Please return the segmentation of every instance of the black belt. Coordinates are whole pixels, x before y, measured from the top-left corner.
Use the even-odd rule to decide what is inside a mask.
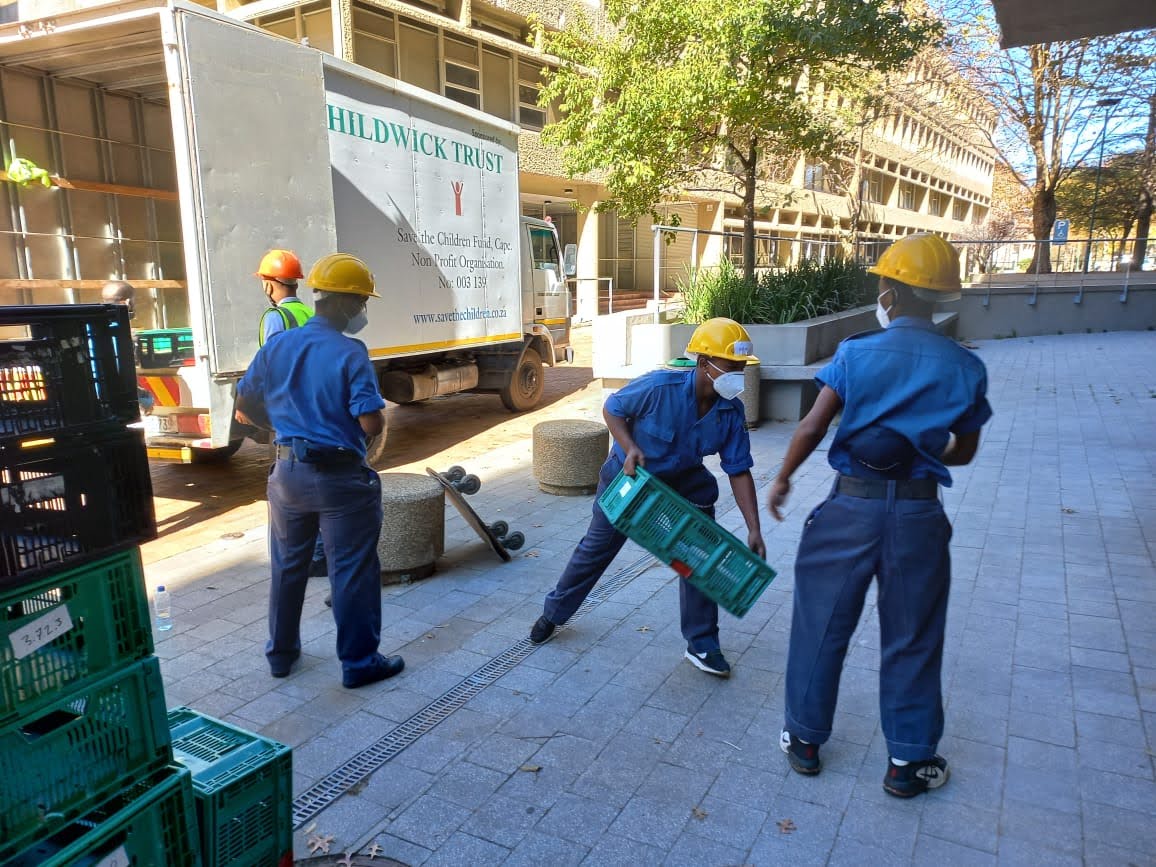
[[[302,462],[323,466],[341,466],[358,465],[362,463],[362,457],[355,452],[349,450],[339,449],[319,450],[313,449],[317,459]],[[275,452],[277,460],[295,460],[293,445],[289,444],[277,444]]]
[[[864,479],[840,474],[836,484],[836,492],[854,497],[873,499],[886,499],[889,495],[889,486],[894,484],[894,498],[899,499],[938,499],[938,481],[929,478],[893,481],[874,479]]]

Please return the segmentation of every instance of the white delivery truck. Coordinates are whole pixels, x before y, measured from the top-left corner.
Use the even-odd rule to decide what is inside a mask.
[[[557,235],[550,223],[519,216],[517,126],[194,5],[131,1],[0,27],[0,119],[6,168],[18,157],[48,172],[51,185],[0,183],[0,304],[94,300],[106,279],[125,279],[136,287],[142,384],[156,401],[146,424],[150,456],[188,461],[200,454],[230,454],[241,442],[233,417],[234,386],[257,350],[258,322],[267,304],[253,270],[267,248],[292,248],[306,265],[332,251],[351,252],[368,262],[384,300],[371,304],[369,326],[358,336],[368,345],[385,399],[403,404],[461,391],[495,392],[512,412],[530,409],[541,399],[544,366],[571,360],[569,295]],[[383,436],[371,445],[371,461],[382,458]]]

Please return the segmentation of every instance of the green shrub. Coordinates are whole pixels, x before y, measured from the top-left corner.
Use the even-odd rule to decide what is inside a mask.
[[[753,281],[744,280],[727,258],[717,268],[701,269],[678,282],[685,304],[681,322],[698,323],[714,317],[727,317],[745,324],[784,324],[839,312],[867,303],[871,300],[870,281],[864,268],[851,261],[833,258],[821,263],[805,259],[796,266],[782,271],[765,273]]]

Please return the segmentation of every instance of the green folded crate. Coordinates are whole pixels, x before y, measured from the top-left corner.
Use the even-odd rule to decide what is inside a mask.
[[[35,843],[10,862],[5,862],[7,867],[168,867],[201,867],[197,845],[196,822],[190,773],[185,769],[169,768],[130,785],[89,813]]]
[[[139,551],[135,549],[13,588],[0,589],[0,725],[34,712],[36,707],[91,679],[108,673],[120,665],[146,657],[154,651]]]
[[[744,617],[777,574],[767,563],[733,535],[651,473],[638,466],[634,478],[620,472],[599,498],[599,505],[615,528],[670,566],[703,593],[736,617]]]
[[[206,867],[276,867],[280,864],[291,865],[293,860],[292,819],[292,769],[290,748],[277,742],[182,707],[171,710],[168,717],[175,760],[192,772],[201,846]]]
[[[38,708],[34,713],[0,727],[0,861],[83,815],[131,783],[171,763],[172,756],[159,661],[152,657],[125,665],[108,676],[86,684]]]

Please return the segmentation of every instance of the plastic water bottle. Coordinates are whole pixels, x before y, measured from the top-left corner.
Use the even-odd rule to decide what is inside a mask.
[[[170,595],[164,585],[159,585],[156,589],[154,600],[154,605],[156,628],[160,631],[166,631],[171,630],[173,625],[171,611],[171,602]]]

